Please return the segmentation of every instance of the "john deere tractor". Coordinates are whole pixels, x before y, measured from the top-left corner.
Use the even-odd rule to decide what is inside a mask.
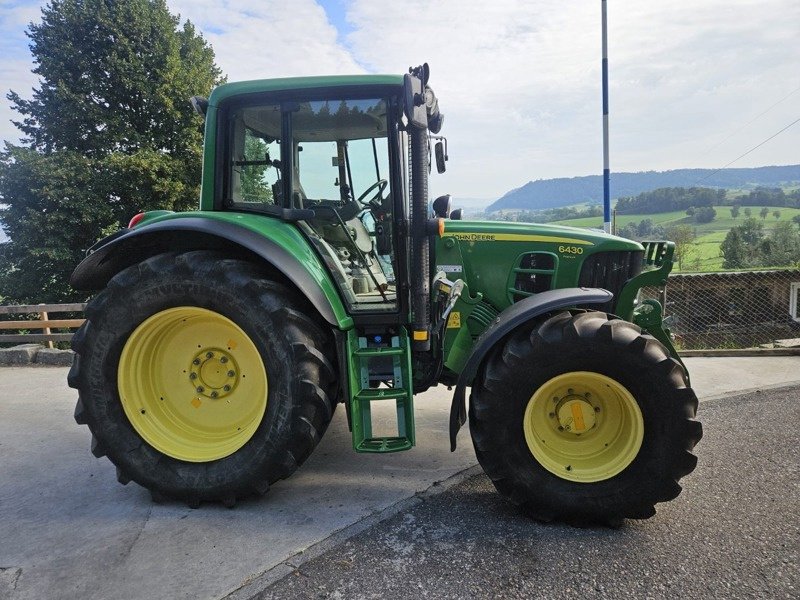
[[[443,120],[425,65],[398,76],[370,75],[275,79],[226,84],[192,103],[206,119],[200,207],[192,212],[155,211],[137,214],[126,228],[94,244],[71,278],[75,289],[99,291],[86,308],[87,321],[72,340],[77,355],[68,382],[80,392],[74,418],[92,431],[92,452],[114,462],[120,483],[133,481],[149,489],[156,499],[175,498],[194,506],[209,500],[231,506],[245,496],[265,494],[271,484],[290,475],[308,458],[328,426],[338,403],[344,404],[355,452],[382,453],[408,450],[415,446],[414,395],[439,384],[454,388],[448,435],[452,450],[467,419],[478,460],[500,493],[537,519],[587,523],[651,517],[656,503],[675,498],[681,490],[678,481],[696,467],[691,451],[703,433],[695,417],[697,399],[662,321],[661,306],[654,300],[638,301],[642,287],[666,285],[674,248],[672,242],[639,243],[595,231],[560,226],[462,220],[446,195],[429,203],[428,180],[432,162],[442,172],[447,156],[446,140],[439,135]],[[372,408],[384,402],[396,406],[396,431],[373,431]]]

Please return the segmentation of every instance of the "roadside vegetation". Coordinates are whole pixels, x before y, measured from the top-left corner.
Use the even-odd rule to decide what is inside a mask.
[[[215,64],[213,50],[190,22],[182,23],[169,11],[164,0],[127,0],[119,3],[102,0],[52,0],[42,9],[40,22],[31,24],[27,32],[39,82],[30,99],[13,90],[6,95],[20,117],[15,123],[24,139],[22,145],[7,144],[0,154],[0,224],[10,239],[0,245],[0,298],[10,303],[82,301],[82,297],[69,287],[68,277],[92,241],[125,225],[137,211],[153,209],[183,209],[195,207],[199,193],[203,124],[187,100],[194,95],[206,96],[223,78]]]

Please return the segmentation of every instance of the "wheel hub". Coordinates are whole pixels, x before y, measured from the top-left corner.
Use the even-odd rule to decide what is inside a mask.
[[[567,432],[578,436],[591,430],[596,426],[596,409],[587,399],[581,396],[572,394],[561,399],[558,403],[555,414],[556,414],[559,430]]]
[[[189,370],[189,382],[195,394],[212,399],[221,399],[231,394],[236,388],[239,382],[239,374],[240,370],[233,356],[222,348],[204,348],[197,352],[193,358]]]

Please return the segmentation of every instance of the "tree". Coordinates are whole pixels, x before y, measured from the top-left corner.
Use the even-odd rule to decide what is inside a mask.
[[[763,224],[758,222],[755,218],[749,218],[743,222],[743,224],[736,227],[740,232],[745,243],[754,247],[758,245],[758,244],[764,236],[763,229]]]
[[[800,234],[791,222],[785,221],[777,224],[769,236],[760,243],[761,265],[774,267],[787,266],[800,262]]]
[[[749,218],[752,216],[752,209],[749,207],[745,207],[744,210],[745,215],[748,219]]]
[[[157,208],[181,210],[197,205],[202,153],[202,119],[194,114],[187,100],[193,95],[206,95],[221,79],[212,50],[189,22],[180,27],[178,18],[170,14],[164,0],[52,0],[42,10],[42,22],[31,25],[28,34],[40,84],[29,100],[12,90],[7,97],[22,118],[15,123],[24,136],[24,146],[7,145],[0,157],[0,209],[0,222],[12,240],[4,246],[0,274],[0,294],[17,301],[56,301],[77,297],[67,284],[68,273],[80,260],[83,249],[104,232],[124,225],[135,212]]]
[[[769,213],[769,208],[765,206],[763,207],[762,207],[759,213],[762,219],[766,219]]]
[[[727,234],[720,247],[723,257],[723,268],[730,269],[743,268],[747,265],[748,250],[738,227],[733,227]]]
[[[652,235],[653,231],[653,223],[651,219],[647,218],[642,220],[639,224],[637,228],[637,235],[639,239]]]
[[[676,244],[674,255],[677,262],[679,270],[682,269],[683,262],[687,257],[691,249],[691,245],[695,238],[694,230],[689,226],[684,224],[674,226],[667,229],[665,233],[667,238]]]
[[[780,219],[781,213],[781,211],[779,210],[774,210],[772,213],[776,220],[779,219]]]
[[[732,228],[728,233],[721,245],[721,249],[723,256],[723,268],[741,268],[762,265],[763,261],[764,238],[763,225],[754,218],[748,218],[743,224]]]
[[[700,224],[712,222],[715,218],[717,213],[715,209],[711,206],[707,206],[696,209],[694,216],[695,221]]]
[[[740,205],[738,204],[733,204],[731,208],[731,217],[735,220],[737,219],[740,213]]]
[[[4,199],[12,204],[0,213],[11,240],[2,246],[0,262],[0,292],[8,301],[33,302],[57,301],[69,298],[66,283],[72,270],[80,258],[82,249],[90,245],[104,227],[115,220],[111,204],[96,201],[107,185],[93,160],[73,151],[63,151],[55,153],[41,153],[29,148],[9,147],[5,155],[14,162],[4,165],[1,181]]]

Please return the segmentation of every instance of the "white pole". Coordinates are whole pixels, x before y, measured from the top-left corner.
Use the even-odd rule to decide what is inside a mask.
[[[602,74],[602,95],[603,117],[603,165],[604,221],[603,227],[605,232],[611,233],[610,186],[609,150],[608,83],[608,59],[607,36],[607,7],[606,0],[601,0],[602,24],[602,62],[601,66]]]

